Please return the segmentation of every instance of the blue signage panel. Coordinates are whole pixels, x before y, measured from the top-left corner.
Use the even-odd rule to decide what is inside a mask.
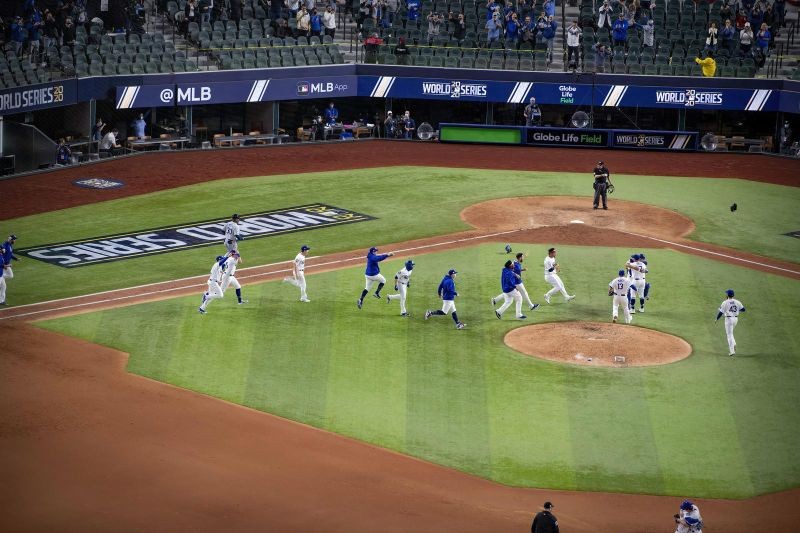
[[[144,85],[122,86],[117,87],[116,93],[116,109],[128,109],[146,107],[152,107],[173,106],[175,102],[175,84],[163,84],[161,85]]]
[[[436,99],[452,101],[483,101],[517,103],[525,102],[534,85],[532,82],[508,82],[464,79],[430,78],[408,78],[389,76],[360,76],[359,81],[359,95],[380,98]]]
[[[77,104],[77,85],[75,79],[70,79],[9,89],[0,90],[0,115],[7,114],[21,113],[46,108]]]
[[[644,150],[696,151],[697,147],[698,134],[694,132],[645,131],[643,130],[612,130],[611,135],[611,147]]]

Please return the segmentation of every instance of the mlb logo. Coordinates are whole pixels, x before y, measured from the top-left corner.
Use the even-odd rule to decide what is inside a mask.
[[[300,95],[305,95],[310,94],[311,90],[309,82],[299,82],[297,85],[297,94]]]

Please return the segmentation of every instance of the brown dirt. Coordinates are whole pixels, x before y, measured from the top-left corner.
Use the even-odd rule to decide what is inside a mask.
[[[613,173],[642,175],[696,176],[738,178],[800,187],[800,160],[756,155],[695,153],[691,154],[522,147],[460,145],[382,141],[366,142],[288,145],[259,148],[163,153],[154,152],[132,157],[12,179],[0,180],[0,198],[4,198],[1,220],[225,178],[336,170],[344,168],[370,168],[398,165],[407,165],[589,173],[599,159],[603,159]],[[105,190],[82,189],[72,184],[74,180],[88,177],[108,177],[123,180],[126,184],[124,188]]]
[[[584,366],[617,367],[617,368],[661,365],[676,362],[686,358],[693,352],[690,344],[677,337],[653,330],[619,324],[591,322],[566,322],[558,323],[536,324],[515,329],[506,334],[504,341],[510,347],[524,354],[548,360]]]
[[[1,530],[146,530],[249,531],[267,528],[282,531],[524,531],[543,500],[554,500],[562,530],[584,532],[635,532],[668,530],[680,498],[510,488],[259,412],[126,373],[126,354],[35,328],[24,320],[195,292],[203,278],[71,299],[61,302],[0,310],[0,326],[4,349],[0,358],[0,469],[5,477],[0,489]],[[709,154],[637,154],[630,152],[463,146],[381,142],[278,147],[252,150],[155,154],[0,182],[4,219],[227,177],[406,164],[564,171],[587,171],[600,156],[618,173],[688,175],[737,177],[800,186],[799,162],[773,158]],[[800,490],[796,489],[743,501],[699,500],[709,531],[742,532],[767,528],[776,533],[795,531],[800,519]],[[533,243],[596,244],[642,248],[668,245],[613,229],[581,225],[529,228],[512,235],[514,240]],[[122,190],[96,191],[74,188],[72,180],[89,176],[120,178],[128,184]],[[276,267],[242,272],[253,281],[282,275]],[[759,260],[764,258],[680,240],[694,246]],[[465,239],[486,235],[478,230],[457,235]],[[360,253],[335,255],[340,259],[360,257]],[[432,244],[438,239],[426,239],[413,244]]]
[[[668,238],[682,237],[694,231],[695,226],[691,219],[669,210],[634,202],[612,200],[613,206],[611,210],[591,209],[591,199],[578,197],[559,197],[535,196],[498,199],[475,204],[463,210],[461,214],[461,219],[477,228],[489,231],[501,231],[520,227],[520,225],[530,228],[553,226],[568,226],[572,224],[584,224],[603,229],[613,229]]]

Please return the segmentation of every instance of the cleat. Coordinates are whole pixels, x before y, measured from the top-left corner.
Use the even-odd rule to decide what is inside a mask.
[[[457,327],[455,328],[460,330],[465,328],[467,324],[459,322],[456,326]]]
[[[612,319],[612,323],[616,323],[617,321],[617,317],[613,317]]]
[[[386,300],[388,305],[391,301],[391,298],[390,300],[389,296],[386,297]]]
[[[527,319],[527,316],[525,315],[521,315],[517,317],[518,319],[523,320]]]
[[[644,308],[642,308],[638,311],[641,313],[644,313],[645,312]]]
[[[637,310],[633,309],[628,310],[630,311],[630,314],[634,314],[637,312],[635,311]]]
[[[567,302],[575,298],[577,296],[573,295],[570,295],[565,298],[565,302],[566,300]]]
[[[537,303],[535,303],[530,306],[530,310],[532,310],[532,311],[537,309],[541,306]]]
[[[432,312],[430,310],[426,310],[425,315],[425,320],[426,320],[431,316]]]
[[[730,352],[732,353],[729,353],[730,358],[731,357],[735,356],[735,352]]]
[[[545,303],[549,304],[551,303],[550,298],[546,293],[544,296]]]
[[[249,300],[244,299],[244,300],[239,301],[238,304],[239,305],[243,305],[249,303]]]
[[[373,296],[376,298],[380,299],[381,297],[379,293],[375,293]]]
[[[362,302],[359,298],[359,300],[357,300],[357,305],[358,309],[362,309]]]
[[[300,302],[308,303],[312,302],[307,298],[302,298],[301,297]]]
[[[407,313],[401,313],[400,316],[402,317],[406,317],[410,315]]]
[[[502,317],[501,313],[499,311],[495,310],[495,314],[497,318],[497,319],[501,319]]]
[[[491,299],[492,308],[493,307],[497,306],[496,305],[496,300],[493,296]]]
[[[206,314],[206,311],[202,308],[198,308],[199,313],[202,314]]]

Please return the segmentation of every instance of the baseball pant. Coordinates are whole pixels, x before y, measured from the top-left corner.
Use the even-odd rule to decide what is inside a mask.
[[[632,282],[632,287],[635,291],[639,298],[644,298],[644,291],[646,282],[644,278],[639,279],[634,279]]]
[[[10,279],[14,277],[13,271],[11,266],[5,266],[3,272],[3,278]]]
[[[626,324],[631,324],[632,318],[628,304],[627,295],[619,295],[615,294],[613,297],[612,308],[612,318],[617,321],[618,317],[618,310],[619,306],[622,306]]]
[[[200,307],[205,310],[212,300],[217,299],[223,298],[224,293],[220,285],[216,281],[209,279],[208,284],[208,288],[207,295],[205,300]]]
[[[369,291],[376,282],[380,284],[385,284],[386,280],[384,276],[380,274],[374,275],[365,275],[365,291]]]
[[[306,287],[306,283],[303,271],[300,271],[297,277],[287,277],[283,280],[299,288],[301,293],[300,299],[303,300],[307,299]]]
[[[725,328],[729,350],[729,354],[734,354],[736,345],[735,339],[733,333],[734,329],[738,322],[738,317],[726,316],[725,319]]]
[[[523,301],[527,302],[528,306],[531,307],[534,305],[529,296],[525,287],[524,288],[524,284],[520,283],[521,284],[516,285],[516,288],[520,293],[523,299]]]
[[[603,208],[607,208],[607,185],[604,183],[596,183],[594,191],[593,205],[596,209],[599,205],[601,197],[602,199]]]
[[[522,303],[523,297],[519,290],[515,289],[503,294],[504,300],[505,300],[503,304],[497,311],[501,316],[509,307],[513,301],[516,305],[516,314],[517,318],[522,317]]]
[[[399,299],[400,301],[400,306],[401,314],[406,314],[407,312],[406,308],[407,288],[406,284],[399,283],[398,288],[399,292],[396,294],[387,295],[388,299],[392,300]]]
[[[0,275],[0,303],[4,303],[6,299],[6,282],[4,277]]]
[[[570,297],[569,296],[560,277],[556,274],[549,274],[545,276],[545,281],[554,287],[544,295],[548,298],[559,292],[566,298]]]
[[[443,300],[442,312],[445,314],[456,311],[454,300]]]
[[[222,290],[224,291],[228,289],[226,288],[232,287],[235,289],[241,289],[241,286],[237,279],[233,276],[228,276],[227,280],[223,279],[223,283]]]
[[[225,246],[227,251],[230,252],[234,251],[238,252],[238,241],[234,239],[230,239],[232,240],[225,240]]]

